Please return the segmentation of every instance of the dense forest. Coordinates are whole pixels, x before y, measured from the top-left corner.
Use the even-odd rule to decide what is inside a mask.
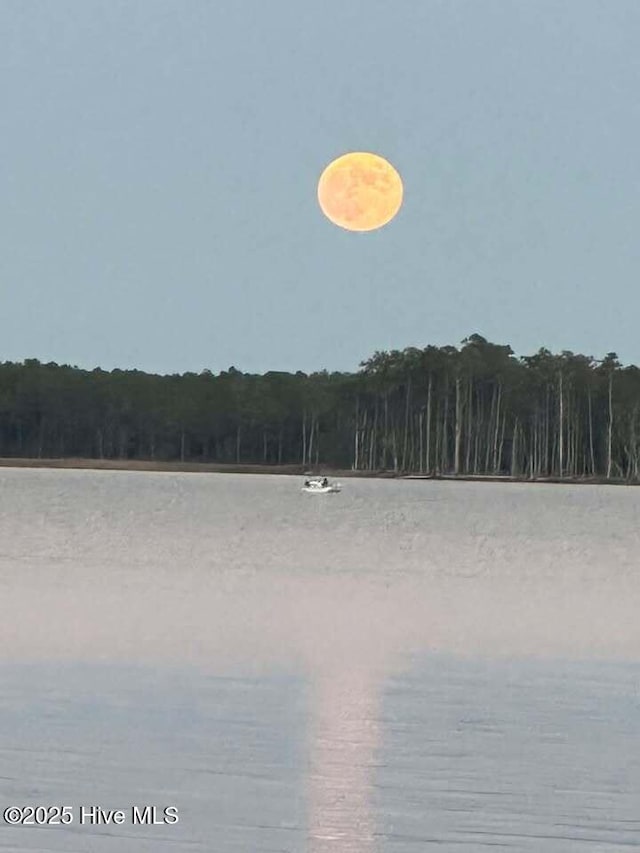
[[[542,348],[533,356],[515,357],[509,345],[495,345],[476,333],[459,345],[374,353],[356,373],[287,373],[245,374],[233,368],[214,376],[210,371],[162,376],[132,370],[92,371],[33,360],[0,363],[0,457],[67,457],[199,461],[240,464],[245,463],[320,465],[359,470],[386,470],[434,474],[503,474],[521,477],[602,477],[638,481],[640,462],[640,368],[622,367],[613,351],[600,360],[566,351],[556,355]]]

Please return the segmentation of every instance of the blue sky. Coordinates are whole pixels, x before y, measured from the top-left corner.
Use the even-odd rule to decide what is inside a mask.
[[[204,370],[352,370],[376,350],[453,343],[475,331],[524,355],[544,346],[600,356],[614,349],[625,363],[640,363],[638,272],[640,265],[640,4],[635,0],[499,0],[325,0],[314,4],[294,0],[55,0],[1,0],[0,22],[0,360],[34,358],[90,368],[133,368],[164,373]],[[395,221],[368,234],[347,233],[325,220],[316,202],[316,181],[329,160],[349,150],[373,150],[391,161],[404,178],[404,205]]]

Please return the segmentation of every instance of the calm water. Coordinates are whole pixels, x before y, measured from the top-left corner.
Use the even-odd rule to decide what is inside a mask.
[[[0,827],[0,851],[153,851],[406,853],[431,847],[447,853],[493,848],[515,851],[612,851],[640,847],[640,619],[640,489],[349,480],[338,496],[301,495],[296,478],[2,469],[0,484],[0,803],[7,805],[72,805],[75,822],[65,827]],[[180,820],[176,825],[132,825],[132,805],[177,806]],[[81,805],[125,810],[124,824],[79,824]]]

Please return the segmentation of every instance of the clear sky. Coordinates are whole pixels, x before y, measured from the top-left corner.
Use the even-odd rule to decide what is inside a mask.
[[[473,331],[526,355],[544,346],[600,356],[615,349],[624,363],[640,363],[640,2],[634,0],[128,0],[0,0],[0,360],[40,359],[90,368],[134,368],[163,373],[204,370],[353,370],[377,349],[456,344]],[[349,150],[371,150],[388,158],[404,178],[405,202],[396,219],[377,232],[349,233],[328,222],[315,199],[318,176],[331,159]]]

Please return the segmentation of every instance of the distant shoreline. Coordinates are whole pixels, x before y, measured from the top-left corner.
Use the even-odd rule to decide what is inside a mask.
[[[191,473],[272,474],[302,477],[311,473],[344,478],[423,480],[477,482],[505,482],[510,483],[592,485],[623,485],[636,486],[640,483],[621,479],[560,477],[541,477],[533,479],[526,477],[511,477],[507,475],[440,474],[434,475],[406,472],[337,469],[326,466],[244,464],[229,464],[120,459],[43,458],[1,457],[0,468],[82,469],[92,470]]]

